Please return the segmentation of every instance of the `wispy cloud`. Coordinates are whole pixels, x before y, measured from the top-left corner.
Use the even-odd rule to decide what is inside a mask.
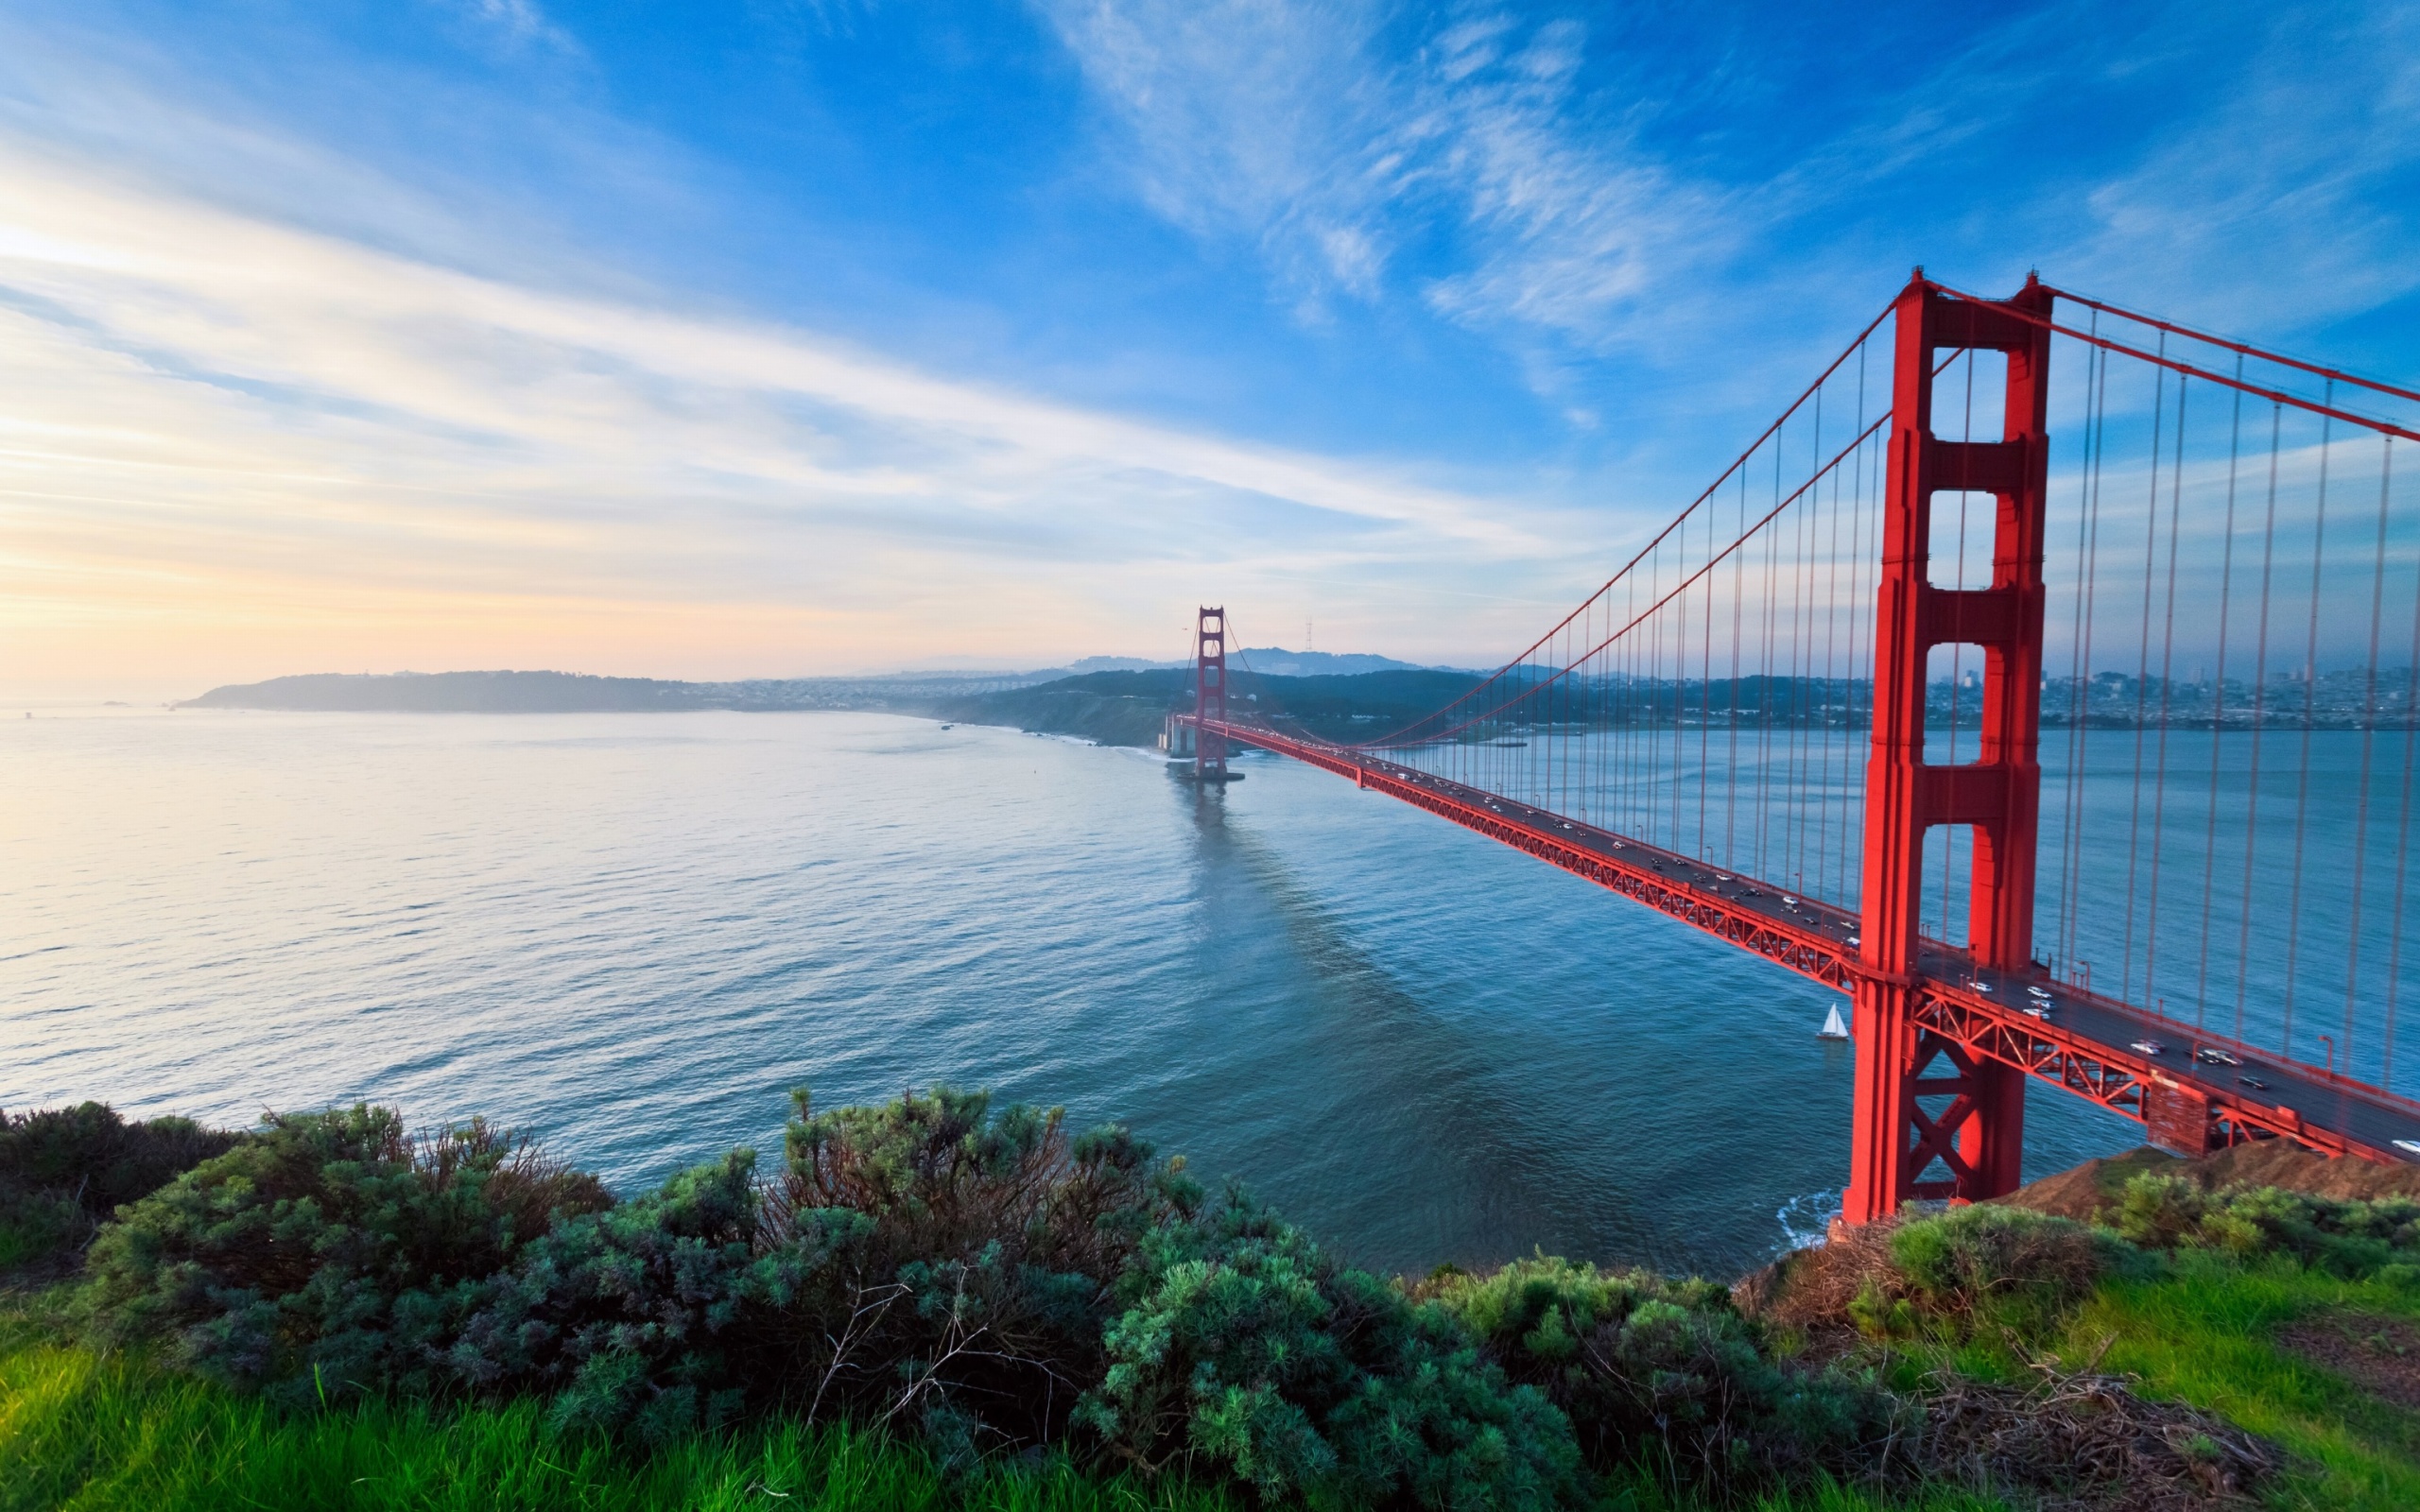
[[[1579,369],[1722,345],[1748,310],[1765,344],[1803,339],[1789,312],[1846,319],[1835,288],[1864,304],[1914,260],[2007,277],[2038,260],[2048,272],[2147,301],[2190,283],[2205,310],[2253,310],[2269,332],[2394,300],[2420,282],[2414,211],[2420,195],[2420,12],[2395,2],[2293,8],[2052,5],[2015,11],[1966,33],[1905,79],[1852,74],[1820,81],[1826,109],[1769,118],[1743,104],[1740,132],[1807,131],[1807,137],[1744,157],[1707,151],[1683,166],[1651,131],[1681,86],[1590,55],[1583,22],[1506,8],[1468,8],[1426,19],[1347,0],[1039,0],[1125,133],[1119,149],[1151,205],[1199,233],[1256,239],[1285,297],[1316,311],[1329,299],[1413,299],[1515,353],[1534,388],[1553,399]]]
[[[1259,245],[1307,314],[1334,293],[1373,294],[1390,254],[1382,207],[1418,173],[1401,140],[1403,108],[1383,59],[1374,52],[1375,13],[1368,7],[1262,3],[1258,0],[1151,0],[1126,6],[1104,0],[1045,0],[1044,9],[1133,141],[1130,162],[1141,195],[1164,216],[1199,233],[1245,236]]]
[[[1500,17],[1452,27],[1431,44],[1422,95],[1439,147],[1442,175],[1460,192],[1482,245],[1472,269],[1432,283],[1426,296],[1436,307],[1478,324],[1512,323],[1557,334],[1585,347],[1601,348],[1619,337],[1632,316],[1688,264],[1720,264],[1752,228],[1752,220],[1712,186],[1686,180],[1641,148],[1618,122],[1600,122],[1585,135],[1574,128],[1582,31],[1577,22],[1553,22],[1526,34]]]
[[[175,660],[209,677],[336,665],[521,661],[666,672],[771,672],[959,653],[1032,662],[1096,649],[1157,649],[1198,595],[1398,653],[1478,661],[1590,576],[1591,552],[1687,493],[1917,261],[2007,278],[2037,257],[2049,276],[2258,335],[2373,307],[2419,286],[2420,41],[2408,5],[2323,7],[2246,26],[2236,12],[2039,9],[1974,29],[1928,73],[1863,79],[1798,141],[1752,112],[1735,129],[1755,151],[1692,144],[1684,112],[1730,125],[1727,81],[1676,104],[1669,74],[1600,16],[1478,4],[1427,13],[1360,0],[1030,0],[1080,69],[1099,173],[1070,185],[1060,159],[1000,192],[1041,223],[981,255],[923,245],[881,200],[932,143],[910,133],[793,202],[780,198],[797,143],[783,138],[764,177],[612,110],[607,83],[655,60],[581,53],[559,0],[432,0],[417,13],[487,60],[441,69],[314,35],[295,56],[330,59],[315,106],[105,19],[0,21],[0,630],[21,669]],[[1428,439],[1338,404],[1282,448],[1252,439],[1269,406],[1190,421],[1282,361],[1381,407],[1440,372],[1475,419],[1424,459],[1320,454],[1322,431]],[[1047,281],[974,285],[1075,235],[1099,256],[1064,284],[1132,276],[1110,299],[1052,301],[1031,352],[916,333],[979,329]],[[818,249],[774,275],[681,279],[696,246],[773,206]],[[855,324],[865,346],[758,317],[823,273],[902,304]],[[860,4],[751,0],[769,46],[806,25],[823,53],[900,19]],[[1115,318],[1176,287],[1215,292],[1207,314],[1128,338]],[[396,126],[331,110],[351,66],[403,90]],[[854,99],[822,79],[813,128],[844,135],[852,110],[893,127],[893,99]],[[1218,328],[1241,282],[1270,291],[1271,318],[1243,334]],[[1171,238],[1132,229],[1137,199],[1198,243],[1159,279]],[[915,273],[875,281],[845,263],[903,247]],[[1219,373],[1189,387],[1121,378],[1192,365]],[[2127,106],[2122,126],[2075,121],[2071,98]],[[2057,161],[2036,161],[2028,132],[2070,128]],[[1117,411],[1129,392],[1169,406],[1156,422]],[[1473,437],[1492,467],[1454,469],[1447,455]],[[1058,54],[1017,89],[1063,90]],[[496,140],[539,141],[527,156],[481,157]],[[397,143],[427,116],[454,134]],[[914,363],[873,348],[921,339]]]
[[[1543,513],[1425,485],[1403,470],[1327,459],[1168,429],[924,373],[793,329],[518,286],[124,182],[18,141],[0,147],[0,320],[12,358],[0,371],[0,485],[15,629],[39,644],[95,615],[138,625],[169,598],[259,621],[288,661],[346,618],[345,599],[376,603],[380,635],[415,601],[433,630],[475,604],[484,632],[549,615],[618,614],[694,648],[701,627],[750,616],[788,631],[746,652],[756,671],[990,647],[1011,661],[1122,643],[1216,583],[1245,601],[1299,574],[1350,575],[1380,566],[1456,579],[1478,563],[1535,561],[1551,554]]]
[[[2102,290],[2156,289],[2170,313],[2242,331],[2295,330],[2369,310],[2419,290],[2420,286],[2420,9],[2391,4],[2299,8],[2263,15],[2222,94],[2223,108],[2181,120],[2158,135],[2137,162],[2079,196],[2082,219],[2060,250],[2071,283]]]
[[[474,26],[506,49],[542,47],[576,54],[579,48],[571,34],[552,21],[535,0],[437,0],[441,5]]]
[[[1240,0],[1205,4],[1163,0],[1044,0],[1042,6],[1131,138],[1132,167],[1145,198],[1171,219],[1201,233],[1249,236],[1267,252],[1291,296],[1315,313],[1329,297],[1375,298],[1389,276],[1415,281],[1433,308],[1476,326],[1546,331],[1595,347],[1620,333],[1622,318],[1682,256],[1714,254],[1727,239],[1721,197],[1679,179],[1616,123],[1586,116],[1576,90],[1583,32],[1577,23],[1488,14],[1442,26],[1407,52],[1387,46],[1388,11],[1376,6]],[[1461,244],[1461,270],[1442,277],[1396,265],[1400,243],[1437,216]]]

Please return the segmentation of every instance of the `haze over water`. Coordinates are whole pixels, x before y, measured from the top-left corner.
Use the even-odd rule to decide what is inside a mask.
[[[1247,781],[1206,799],[1164,775],[1158,755],[869,713],[479,716],[267,714],[182,710],[0,723],[15,800],[0,813],[0,1107],[90,1098],[243,1125],[262,1112],[372,1098],[426,1124],[480,1112],[531,1130],[629,1192],[737,1142],[776,1152],[787,1088],[806,1083],[824,1106],[948,1081],[1067,1108],[1078,1124],[1121,1118],[1209,1179],[1236,1176],[1362,1263],[1402,1270],[1547,1251],[1728,1276],[1760,1262],[1813,1224],[1846,1176],[1850,1058],[1811,1037],[1835,995],[1490,841],[1302,766],[1250,758]],[[2037,1088],[2029,1109],[2031,1173],[2134,1143],[2135,1125]]]

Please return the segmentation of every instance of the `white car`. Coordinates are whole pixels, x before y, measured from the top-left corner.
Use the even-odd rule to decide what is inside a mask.
[[[2204,1063],[2231,1066],[2240,1066],[2240,1061],[2229,1052],[2216,1047],[2204,1046],[2194,1051],[2194,1059]]]
[[[2420,1158],[2420,1141],[2402,1139],[2396,1139],[2391,1142],[2395,1148],[2416,1158]]]
[[[2129,1047],[2146,1056],[2156,1057],[2164,1054],[2165,1046],[2155,1040],[2145,1039],[2133,1041]]]

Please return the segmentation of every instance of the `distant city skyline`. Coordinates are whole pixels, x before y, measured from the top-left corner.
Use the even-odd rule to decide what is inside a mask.
[[[1891,294],[1913,265],[1990,294],[2040,268],[2056,283],[2396,379],[2420,374],[2420,6],[2058,5],[1958,14],[1899,3],[1837,15],[1780,5],[1608,16],[1599,8],[1063,0],[942,6],[811,0],[631,9],[578,0],[280,1],[205,9],[142,0],[23,0],[0,32],[0,696],[172,696],[295,672],[520,667],[708,680],[1181,656],[1197,603],[1222,603],[1264,644],[1315,620],[1319,646],[1426,664],[1492,665],[1515,653],[1684,504]]]

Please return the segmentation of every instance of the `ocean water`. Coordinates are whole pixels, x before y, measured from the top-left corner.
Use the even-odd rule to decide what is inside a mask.
[[[1245,757],[1246,782],[1206,796],[1167,777],[1156,753],[856,713],[450,716],[54,710],[0,724],[0,1108],[99,1097],[130,1113],[179,1111],[221,1124],[367,1097],[429,1124],[479,1112],[524,1128],[632,1191],[736,1143],[775,1151],[793,1086],[828,1106],[949,1081],[1129,1125],[1209,1179],[1240,1178],[1361,1263],[1410,1272],[1545,1250],[1729,1277],[1818,1229],[1846,1176],[1849,1052],[1812,1037],[1836,996],[1513,851],[1328,776],[1270,758]],[[2136,1126],[2045,1088],[2031,1089],[2028,1170],[2037,1175],[2136,1143]]]

